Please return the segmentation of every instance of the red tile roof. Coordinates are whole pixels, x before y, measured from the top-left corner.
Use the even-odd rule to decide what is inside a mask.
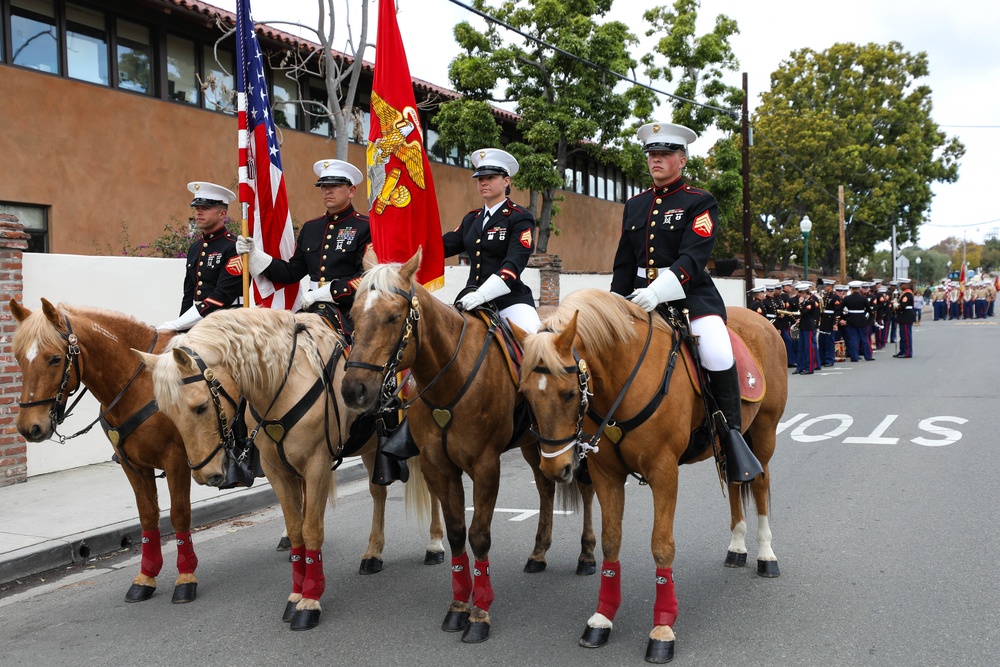
[[[218,18],[230,25],[235,25],[236,17],[233,13],[199,0],[159,0],[156,4],[176,6],[212,20]],[[270,40],[284,44],[295,49],[314,50],[320,45],[308,40],[265,24],[257,23],[258,32]],[[436,94],[447,100],[458,99],[462,97],[459,93],[417,78],[411,77],[415,89],[427,94]],[[511,123],[515,123],[521,119],[519,115],[497,107],[493,107],[494,116]],[[331,49],[334,58],[349,64],[355,59],[346,53]],[[374,71],[374,64],[364,60],[363,69],[370,73]]]

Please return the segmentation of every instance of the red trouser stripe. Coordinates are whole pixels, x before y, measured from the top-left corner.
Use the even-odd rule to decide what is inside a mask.
[[[483,561],[475,560],[475,574],[473,594],[473,602],[476,607],[488,611],[494,598],[494,592],[491,583],[489,573],[489,561]]]
[[[621,591],[620,562],[602,561],[601,579],[597,612],[613,621],[621,602]]]
[[[308,598],[314,600],[319,600],[325,589],[325,577],[323,572],[322,557],[321,550],[305,550],[305,576],[302,587],[302,594],[304,598]]]
[[[158,575],[162,568],[163,562],[160,539],[160,532],[158,529],[151,531],[142,531],[141,555],[141,566],[140,570],[143,575],[154,578]]]
[[[293,587],[292,592],[296,594],[301,594],[303,590],[303,584],[306,574],[305,551],[304,545],[291,548],[291,555]]]
[[[176,533],[177,555],[177,568],[179,573],[184,574],[192,574],[196,569],[198,564],[198,560],[194,550],[190,532],[180,533]]]
[[[452,579],[453,599],[460,602],[468,603],[473,590],[473,583],[471,574],[469,571],[469,560],[468,553],[464,553],[461,557],[452,557]]]
[[[675,593],[672,575],[672,568],[656,568],[656,593],[653,618],[654,626],[673,626],[677,619],[678,603]]]

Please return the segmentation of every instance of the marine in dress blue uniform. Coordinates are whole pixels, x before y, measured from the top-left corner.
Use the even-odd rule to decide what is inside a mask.
[[[368,216],[356,212],[352,202],[357,186],[363,182],[362,172],[348,162],[326,158],[315,163],[314,170],[318,178],[315,186],[321,189],[328,212],[304,223],[298,237],[294,254],[287,261],[271,257],[255,246],[253,240],[240,237],[237,243],[238,251],[250,253],[250,271],[254,276],[261,275],[275,283],[294,284],[308,275],[311,289],[302,296],[302,309],[326,316],[335,323],[339,322],[348,334],[352,329],[348,314],[364,269],[364,256],[372,241]]]
[[[192,243],[187,253],[183,294],[179,318],[160,324],[157,328],[163,330],[185,331],[214,311],[239,306],[242,294],[242,262],[235,248],[236,237],[225,228],[228,206],[237,196],[226,188],[207,182],[193,182],[188,184],[188,190],[195,196],[190,205],[195,209],[195,221],[202,232],[202,238]]]
[[[687,145],[697,139],[697,134],[687,127],[665,123],[647,123],[636,133],[646,155],[654,186],[628,200],[623,211],[621,234],[614,261],[611,291],[627,297],[648,312],[667,304],[690,313],[692,334],[699,336],[701,362],[706,371],[712,393],[729,427],[720,434],[726,455],[728,480],[733,483],[749,482],[764,472],[742,437],[742,414],[738,375],[725,321],[725,304],[706,268],[718,233],[718,207],[713,194],[685,183],[682,173],[687,161]]]
[[[898,358],[911,358],[913,354],[912,338],[913,330],[913,324],[916,319],[916,313],[914,309],[914,295],[911,289],[908,278],[900,281],[903,292],[899,297],[897,317],[899,326],[900,342],[899,352],[894,356]]]
[[[865,359],[869,361],[873,360],[868,329],[871,316],[871,307],[868,297],[861,293],[862,281],[851,281],[848,285],[850,292],[843,300],[843,313],[845,328],[846,351],[852,362],[857,362],[859,358],[859,347],[863,351]]]
[[[816,338],[821,312],[821,305],[819,299],[811,292],[812,284],[806,281],[796,284],[796,290],[800,293],[799,308],[799,326],[798,357],[796,371],[792,374],[811,374],[820,367]]]

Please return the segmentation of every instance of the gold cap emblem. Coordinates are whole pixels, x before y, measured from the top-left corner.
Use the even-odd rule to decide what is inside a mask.
[[[485,159],[487,153],[485,150],[481,150],[479,154],[480,158],[481,159]]]
[[[200,189],[200,184],[196,183],[195,183],[193,187],[196,191]]]
[[[655,124],[652,128],[653,132],[656,133],[660,131],[660,126],[659,124]]]
[[[330,163],[329,159],[328,161],[324,161],[323,164],[324,169],[329,167]]]

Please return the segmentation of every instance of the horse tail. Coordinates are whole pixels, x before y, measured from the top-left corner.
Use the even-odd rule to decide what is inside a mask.
[[[332,509],[336,506],[337,494],[337,476],[335,471],[331,470],[330,474],[331,476],[330,486],[328,498],[329,507]]]
[[[576,513],[580,506],[581,495],[578,482],[575,477],[571,481],[563,483],[561,482],[556,484],[556,500],[561,510],[572,513]]]
[[[756,505],[753,501],[752,488],[752,483],[744,483],[746,484],[741,484],[739,489],[741,501],[745,517],[749,508],[753,508],[756,513]]]
[[[418,523],[422,526],[429,526],[431,521],[432,497],[421,467],[419,457],[413,457],[407,461],[410,474],[408,481],[404,485],[404,503],[408,517],[411,511],[416,515]]]

